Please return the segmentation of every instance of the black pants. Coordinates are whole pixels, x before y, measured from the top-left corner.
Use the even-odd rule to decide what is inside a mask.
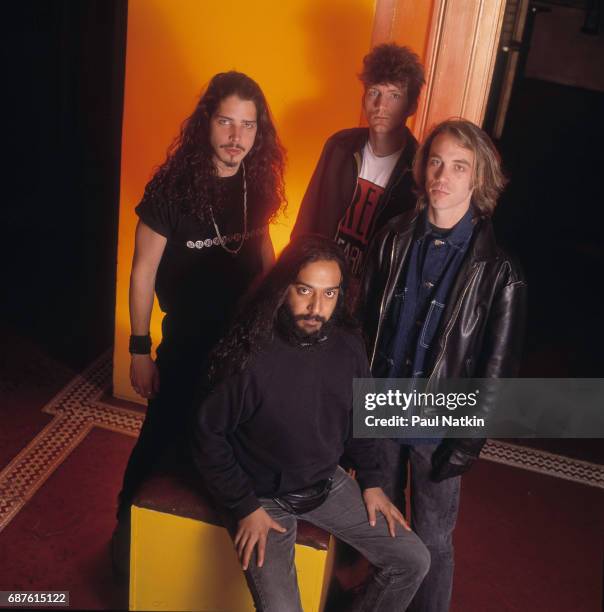
[[[203,375],[204,363],[208,350],[197,350],[169,347],[165,342],[158,349],[157,363],[160,380],[160,390],[154,399],[149,400],[145,419],[135,446],[128,461],[124,476],[122,489],[118,497],[118,505],[117,516],[118,520],[129,520],[131,503],[142,483],[166,455],[173,455],[176,461],[189,461],[189,442],[188,433],[192,425],[196,399],[199,395],[199,385]]]

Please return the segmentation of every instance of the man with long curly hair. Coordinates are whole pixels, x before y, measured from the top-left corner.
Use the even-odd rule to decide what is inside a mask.
[[[159,167],[146,187],[143,199],[136,209],[138,217],[130,287],[131,351],[131,382],[136,392],[149,401],[147,413],[139,438],[129,460],[119,501],[118,520],[122,527],[128,524],[130,504],[136,489],[165,449],[181,447],[195,383],[208,352],[223,334],[237,302],[249,287],[253,279],[272,265],[274,257],[267,226],[285,203],[283,178],[285,154],[277,136],[264,95],[257,83],[244,74],[232,71],[215,75],[169,151],[166,161]],[[152,361],[149,328],[154,292],[165,315],[162,324],[162,341],[157,350],[157,362]]]
[[[418,151],[413,168],[419,196],[417,208],[390,221],[376,237],[370,249],[361,291],[362,319],[371,354],[373,376],[394,378],[425,379],[433,386],[446,379],[469,378],[491,379],[515,376],[519,366],[527,287],[518,264],[497,244],[491,218],[505,183],[497,151],[486,133],[468,120],[454,119],[440,123],[430,133]],[[400,509],[405,509],[405,490],[410,466],[411,480],[411,524],[431,553],[432,566],[410,607],[415,612],[446,612],[449,608],[453,576],[453,551],[452,536],[458,513],[461,477],[477,459],[485,439],[468,437],[463,439],[381,439],[381,462],[386,474],[386,490]],[[492,409],[492,401],[482,396],[481,410]]]
[[[369,127],[346,129],[333,134],[327,141],[303,199],[293,235],[314,232],[336,240],[344,249],[354,280],[361,277],[367,245],[372,237],[390,218],[414,207],[415,201],[411,168],[417,142],[405,125],[407,118],[415,112],[420,92],[424,82],[424,70],[417,56],[407,48],[394,44],[381,44],[364,57],[360,78],[364,87],[362,108]]]
[[[343,254],[333,240],[319,236],[302,236],[293,240],[246,304],[233,327],[215,350],[210,371],[212,389],[198,409],[194,431],[193,457],[208,490],[226,516],[257,610],[302,611],[293,558],[298,518],[319,526],[360,550],[377,568],[358,609],[389,612],[404,611],[429,567],[429,554],[382,490],[375,439],[352,439],[352,378],[370,376],[363,340],[349,313],[347,304],[348,272]],[[345,452],[358,473],[356,482],[337,463]]]

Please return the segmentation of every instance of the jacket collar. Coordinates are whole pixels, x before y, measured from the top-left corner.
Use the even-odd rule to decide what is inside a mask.
[[[401,164],[411,167],[417,148],[415,138],[407,126],[404,127],[405,139],[403,149],[398,161],[396,165]],[[369,138],[369,130],[366,126],[360,128],[356,128],[349,138],[351,138],[345,146],[347,148],[352,147],[353,153],[361,154],[364,147]]]
[[[401,153],[391,173],[387,184],[385,188],[385,194],[380,201],[380,210],[383,210],[383,206],[388,199],[391,192],[407,172],[411,172],[412,165],[415,154],[417,150],[417,143],[413,135],[405,125],[405,142]],[[362,163],[362,155],[363,149],[369,138],[369,128],[356,128],[352,137],[353,148],[354,170],[355,170],[354,179],[356,181],[361,171]]]
[[[471,210],[468,210],[455,226],[452,229],[444,239],[447,242],[459,248],[463,247],[471,237],[474,230],[474,221]],[[417,219],[417,238],[423,238],[432,233],[426,209],[424,209]]]
[[[492,223],[490,219],[484,219],[474,218],[475,228],[470,246],[468,252],[468,261],[473,262],[498,259],[498,250]],[[423,215],[414,210],[397,217],[397,221],[396,236],[399,247],[404,246],[406,252],[406,248],[411,241],[416,231],[421,231],[420,220]],[[418,234],[419,237],[424,234]]]
[[[492,223],[490,219],[477,219],[477,226],[475,234],[475,238],[471,247],[471,256],[474,261],[481,261],[498,259],[499,257],[495,235]]]

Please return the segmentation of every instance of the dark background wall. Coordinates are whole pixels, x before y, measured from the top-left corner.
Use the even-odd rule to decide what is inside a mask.
[[[61,0],[31,1],[3,4],[5,136],[4,159],[5,180],[4,207],[7,223],[3,224],[0,258],[3,270],[1,307],[2,327],[34,339],[56,357],[72,365],[84,364],[112,344],[121,126],[127,7],[127,0]]]
[[[604,49],[600,0],[577,2],[531,2],[521,48],[520,59],[504,129],[498,144],[510,181],[495,214],[497,234],[517,255],[525,269],[529,284],[529,313],[522,376],[599,377],[604,376],[602,298],[604,278],[604,241],[602,234],[604,219],[603,163],[604,133],[604,92],[597,89],[564,84],[572,73],[575,83],[598,84],[592,79],[594,63],[604,67],[604,53],[587,52],[567,54],[553,48],[564,34],[564,41],[580,40],[582,50]],[[498,86],[498,68],[487,115],[486,130],[493,128],[493,111],[497,104]],[[563,19],[569,9],[574,19]],[[592,27],[590,32],[582,31],[586,23]]]

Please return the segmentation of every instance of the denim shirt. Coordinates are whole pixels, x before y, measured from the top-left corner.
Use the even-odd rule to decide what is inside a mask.
[[[392,326],[394,331],[387,350],[390,366],[389,377],[399,377],[420,378],[428,375],[432,364],[433,346],[450,291],[468,248],[474,229],[471,208],[449,232],[441,233],[428,223],[426,211],[421,215],[410,251],[406,272],[399,281],[395,296],[398,302],[393,304],[392,315],[396,318]]]
[[[386,352],[390,366],[388,378],[421,378],[429,375],[434,355],[433,346],[442,316],[446,307],[449,292],[454,282],[472,237],[474,226],[471,208],[450,231],[440,231],[428,222],[426,211],[420,216],[411,248],[406,272],[399,281],[393,305],[391,327],[395,331],[392,335]],[[412,446],[420,444],[437,444],[441,440],[434,438],[403,438],[395,440],[401,444]]]

